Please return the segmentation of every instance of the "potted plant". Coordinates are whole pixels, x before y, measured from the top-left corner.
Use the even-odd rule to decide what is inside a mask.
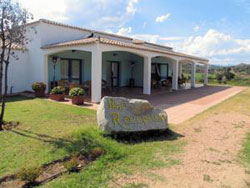
[[[55,87],[51,90],[50,95],[50,99],[57,101],[64,101],[65,95],[64,96],[65,89],[61,86],[56,86],[58,87]]]
[[[46,84],[45,84],[41,82],[36,82],[32,84],[32,89],[34,90],[36,98],[37,97],[45,97]]]
[[[83,105],[84,103],[84,99],[85,93],[84,89],[76,87],[77,88],[72,88],[69,93],[69,95],[72,99],[72,104],[79,105]]]

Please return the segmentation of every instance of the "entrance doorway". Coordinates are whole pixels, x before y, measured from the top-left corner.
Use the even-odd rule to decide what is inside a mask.
[[[82,65],[82,61],[78,59],[70,59],[62,58],[60,64],[61,62],[61,80],[67,80],[67,81],[79,84],[81,84],[81,75]]]
[[[114,88],[119,87],[119,82],[120,78],[119,80],[120,74],[120,64],[121,63],[112,61],[111,64],[111,87]]]

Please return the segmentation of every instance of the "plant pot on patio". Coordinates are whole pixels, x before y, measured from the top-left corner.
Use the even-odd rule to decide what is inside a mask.
[[[63,94],[50,94],[50,98],[51,100],[60,101],[64,101],[65,95]]]
[[[61,86],[56,86],[58,87],[53,88],[50,93],[50,99],[57,101],[64,101],[65,96],[64,93],[65,89]]]
[[[76,96],[72,97],[72,104],[79,105],[83,105],[84,103],[84,97],[82,96]]]
[[[46,84],[45,84],[41,82],[36,82],[32,84],[32,89],[34,90],[35,94],[35,96],[40,98],[45,97]]]
[[[72,104],[78,105],[82,105],[84,104],[84,100],[85,92],[82,88],[72,88],[69,93],[69,95],[72,99]]]

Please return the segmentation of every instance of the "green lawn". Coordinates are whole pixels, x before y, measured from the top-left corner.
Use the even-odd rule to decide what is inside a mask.
[[[249,133],[246,137],[246,139],[243,145],[242,157],[244,162],[246,162],[249,166],[249,170],[250,168],[250,131]]]
[[[6,121],[19,121],[21,126],[11,131],[0,132],[0,177],[16,172],[23,167],[35,167],[52,161],[56,159],[60,159],[73,153],[83,149],[88,150],[99,145],[104,148],[106,154],[85,169],[79,173],[65,175],[43,186],[46,187],[70,187],[74,188],[81,187],[103,187],[107,186],[112,178],[118,174],[130,174],[134,172],[143,171],[147,169],[159,168],[181,163],[176,159],[174,154],[181,152],[185,143],[180,139],[171,140],[171,136],[162,136],[157,139],[148,140],[134,144],[122,142],[118,142],[109,137],[105,137],[98,128],[96,124],[96,112],[93,110],[85,109],[39,99],[30,99],[19,97],[12,97],[7,104],[6,117]]]

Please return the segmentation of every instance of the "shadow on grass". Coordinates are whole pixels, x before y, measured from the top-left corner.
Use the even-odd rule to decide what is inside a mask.
[[[127,133],[127,132],[120,133],[114,134],[110,136],[111,138],[123,143],[128,144],[136,144],[144,142],[164,141],[168,140],[169,141],[176,140],[180,137],[184,137],[185,136],[168,129],[164,130],[153,130],[142,132]]]
[[[7,98],[6,96],[6,101],[7,103],[16,102],[22,101],[33,100],[34,98],[27,97],[21,96],[8,96]]]
[[[80,132],[71,136],[72,137],[64,138],[60,138],[54,137],[44,134],[35,133],[31,131],[19,129],[9,131],[15,134],[40,141],[44,143],[50,144],[54,146],[55,150],[54,151],[58,149],[62,149],[69,153],[69,154],[77,152],[83,153],[81,154],[87,153],[92,149],[96,147],[100,147],[102,146],[91,137],[83,132]]]

